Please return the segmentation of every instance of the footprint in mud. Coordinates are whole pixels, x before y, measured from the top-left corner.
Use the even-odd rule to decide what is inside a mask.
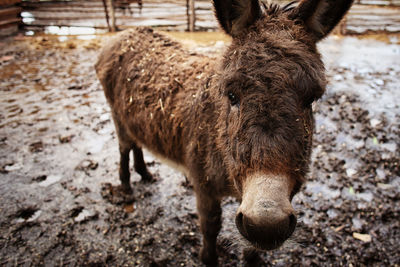
[[[25,208],[23,208],[18,211],[15,215],[15,217],[17,220],[17,222],[30,222],[35,220],[40,216],[41,212],[40,210],[35,207],[31,206]]]
[[[106,200],[113,204],[119,205],[122,204],[133,203],[135,200],[134,196],[131,194],[124,193],[121,186],[120,185],[116,186],[114,186],[110,183],[102,183],[101,188],[101,196]]]
[[[33,178],[32,181],[38,183],[39,186],[43,187],[47,187],[57,183],[63,178],[63,176],[58,174],[53,174],[49,175],[43,175]]]
[[[37,182],[39,183],[45,181],[47,179],[47,175],[42,175],[32,178],[32,182]]]

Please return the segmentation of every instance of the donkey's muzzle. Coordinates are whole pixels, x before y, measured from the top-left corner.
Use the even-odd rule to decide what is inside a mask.
[[[275,249],[291,236],[296,226],[296,217],[293,208],[290,202],[290,198],[293,187],[293,183],[291,179],[285,175],[276,175],[260,173],[255,173],[246,177],[243,188],[242,202],[238,209],[236,217],[236,225],[240,233],[257,248],[267,250]]]

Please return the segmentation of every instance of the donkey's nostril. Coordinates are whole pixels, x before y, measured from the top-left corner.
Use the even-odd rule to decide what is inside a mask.
[[[243,226],[243,213],[241,212],[239,212],[236,217],[236,224],[238,224]]]
[[[244,230],[243,214],[242,212],[239,212],[236,217],[236,218],[235,222],[237,227],[239,231],[239,232],[243,234]]]

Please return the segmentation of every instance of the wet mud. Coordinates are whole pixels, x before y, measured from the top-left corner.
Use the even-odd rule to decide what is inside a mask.
[[[0,42],[0,200],[0,266],[201,266],[198,256],[200,248],[200,236],[193,193],[190,185],[182,174],[162,164],[145,151],[145,160],[155,179],[151,184],[142,182],[139,175],[132,172],[133,195],[120,194],[118,176],[119,156],[116,135],[107,104],[93,67],[101,44],[108,35],[91,40],[59,40],[50,36],[24,38],[9,38]],[[312,165],[308,181],[293,201],[299,217],[298,226],[292,238],[281,249],[261,254],[266,266],[400,266],[400,218],[400,105],[400,46],[397,41],[388,43],[365,39],[330,37],[320,45],[330,83],[324,97],[314,105],[316,124]],[[235,242],[237,234],[233,219],[238,204],[231,198],[224,200],[223,228],[218,238],[220,266],[239,266],[243,264],[240,244]],[[229,40],[223,39],[204,43],[186,42],[196,53],[218,54]]]

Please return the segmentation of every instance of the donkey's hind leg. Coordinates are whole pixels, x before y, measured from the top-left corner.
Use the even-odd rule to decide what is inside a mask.
[[[132,193],[132,189],[130,185],[130,180],[129,159],[129,155],[131,148],[120,144],[119,148],[120,150],[120,163],[119,176],[121,183],[122,189],[124,192],[129,194]]]
[[[133,144],[132,149],[133,149],[134,159],[134,163],[135,171],[139,174],[140,174],[144,182],[145,181],[152,181],[153,179],[152,175],[151,174],[148,170],[146,165],[144,161],[142,149],[135,144]]]
[[[113,118],[115,126],[118,139],[120,156],[119,176],[121,183],[122,191],[128,194],[132,193],[132,189],[130,185],[130,174],[129,165],[130,159],[129,155],[132,148],[132,142],[122,124],[119,120],[118,117],[113,114]]]
[[[129,165],[130,159],[129,155],[131,150],[133,150],[134,158],[134,166],[137,173],[141,175],[144,181],[152,181],[152,175],[148,171],[145,163],[143,157],[142,149],[136,145],[136,144],[127,134],[124,128],[119,120],[117,116],[113,116],[116,128],[119,143],[120,159],[120,163],[119,176],[123,192],[128,194],[132,193],[132,189],[130,183],[130,174]]]

